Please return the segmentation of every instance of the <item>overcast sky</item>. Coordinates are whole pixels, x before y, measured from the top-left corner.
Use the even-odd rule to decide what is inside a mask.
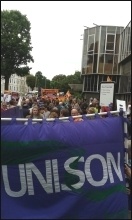
[[[29,66],[32,67],[31,73],[34,74],[38,71],[41,71],[48,79],[52,79],[54,75],[62,74],[69,75],[74,74],[76,70],[81,70],[82,48],[82,43],[83,43],[81,35],[84,30],[84,26],[92,27],[94,23],[101,25],[126,26],[131,19],[131,1],[108,1],[103,2],[79,1],[80,2],[72,1],[54,1],[56,2],[48,1],[30,1],[1,1],[1,10],[19,10],[23,14],[27,15],[28,18],[31,23],[31,39],[33,48],[32,53],[35,62]]]

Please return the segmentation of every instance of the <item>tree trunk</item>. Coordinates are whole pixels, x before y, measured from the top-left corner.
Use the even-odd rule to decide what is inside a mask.
[[[8,90],[9,82],[9,78],[11,78],[7,76],[6,78],[5,76],[5,90]]]

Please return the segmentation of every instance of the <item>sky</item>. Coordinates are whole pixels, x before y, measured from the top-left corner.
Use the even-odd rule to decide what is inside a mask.
[[[33,69],[30,71],[34,76],[37,71],[41,71],[46,78],[51,80],[54,76],[59,74],[70,75],[75,73],[75,71],[81,71],[82,50],[83,44],[83,36],[81,36],[84,32],[84,26],[93,27],[93,23],[99,25],[126,26],[131,19],[131,1],[98,1],[100,2],[94,1],[95,2],[89,1],[37,1],[1,1],[1,10],[19,10],[22,14],[27,15],[28,20],[31,22],[31,40],[33,48],[31,53],[34,59],[34,63],[30,63],[29,65]]]

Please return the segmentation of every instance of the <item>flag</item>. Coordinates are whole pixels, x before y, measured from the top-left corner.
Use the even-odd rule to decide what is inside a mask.
[[[66,98],[67,96],[69,98],[71,95],[69,91],[69,89],[66,94]]]
[[[112,82],[112,81],[108,75],[107,80],[107,82]]]
[[[21,106],[22,101],[22,97],[20,96],[17,106]]]

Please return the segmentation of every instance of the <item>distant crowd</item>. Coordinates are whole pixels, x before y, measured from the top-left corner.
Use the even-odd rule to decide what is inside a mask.
[[[96,114],[100,112],[108,112],[112,109],[109,107],[105,107],[101,108],[99,105],[99,100],[96,98],[90,98],[90,100],[89,101],[75,98],[71,96],[64,101],[63,102],[58,99],[59,98],[53,99],[44,99],[40,97],[37,97],[34,96],[30,97],[25,97],[18,99],[17,100],[13,99],[8,103],[4,102],[1,102],[1,112],[19,105],[23,110],[23,117],[26,118],[40,119],[55,118],[60,118],[65,117],[82,115],[89,114]],[[128,132],[130,137],[131,135],[131,103],[128,103],[128,105],[127,109],[129,122],[128,125]],[[78,118],[75,118],[74,121],[83,121],[82,117]],[[101,117],[105,117],[107,116],[103,116]],[[63,121],[67,121],[69,120],[65,120]]]

